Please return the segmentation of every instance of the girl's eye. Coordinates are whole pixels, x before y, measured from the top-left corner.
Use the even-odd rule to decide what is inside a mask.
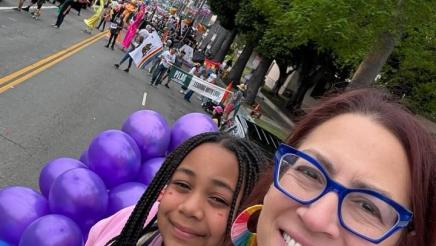
[[[210,197],[210,201],[211,200],[213,204],[220,206],[230,207],[229,206],[229,205],[227,201],[222,198],[218,197]]]
[[[190,185],[184,182],[180,181],[174,181],[173,184],[176,188],[177,189],[181,191],[189,191],[191,189]]]

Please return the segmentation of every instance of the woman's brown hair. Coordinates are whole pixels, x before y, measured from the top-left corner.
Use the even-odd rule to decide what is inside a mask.
[[[415,118],[410,112],[402,106],[390,100],[388,95],[376,89],[361,89],[347,92],[334,97],[327,98],[321,103],[314,107],[302,120],[298,122],[292,133],[285,143],[298,147],[313,130],[325,122],[337,116],[349,113],[366,115],[383,126],[396,136],[401,143],[407,155],[411,177],[411,209],[414,215],[413,220],[409,229],[410,233],[404,233],[403,237],[399,240],[398,245],[405,246],[420,245],[433,245],[436,241],[436,147],[435,140],[430,134]],[[263,175],[254,192],[245,205],[247,207],[253,204],[262,202],[264,196],[268,190],[269,186],[272,182],[272,175]]]

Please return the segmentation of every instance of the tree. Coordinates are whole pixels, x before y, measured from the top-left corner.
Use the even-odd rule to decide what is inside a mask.
[[[219,19],[221,25],[230,33],[226,38],[227,39],[222,40],[221,46],[214,55],[213,59],[222,62],[225,56],[229,50],[231,45],[237,34],[237,31],[235,21],[236,15],[239,10],[240,6],[240,0],[208,0],[209,5],[213,13],[218,16],[218,21]]]
[[[265,16],[261,15],[257,9],[253,6],[251,0],[244,0],[241,2],[241,6],[236,16],[236,24],[238,28],[241,38],[245,42],[245,46],[241,54],[238,58],[229,74],[229,81],[231,81],[235,84],[239,84],[242,75],[245,67],[251,55],[261,39],[268,24]]]
[[[355,79],[365,77],[372,82],[374,75],[376,75],[395,45],[407,46],[407,42],[402,44],[398,38],[404,34],[415,32],[418,28],[420,33],[427,33],[427,35],[419,35],[415,38],[420,38],[420,42],[415,42],[410,50],[419,50],[424,39],[429,37],[434,41],[435,24],[427,18],[434,15],[435,9],[431,1],[418,0],[405,3],[387,1],[331,1],[309,0],[252,0],[254,6],[267,17],[270,24],[261,41],[264,50],[269,47],[267,55],[272,53],[279,54],[279,50],[293,50],[298,47],[303,47],[310,43],[314,44],[318,52],[333,55],[335,67],[356,66],[362,59],[372,73],[366,72],[354,76]],[[364,61],[377,60],[372,65]],[[394,43],[391,42],[390,35],[394,37]],[[384,55],[376,56],[371,54],[381,54],[382,50]],[[283,7],[285,2],[288,3],[288,7]],[[302,70],[310,71],[316,68]],[[364,57],[372,58],[364,60]],[[304,77],[309,78],[307,73]]]

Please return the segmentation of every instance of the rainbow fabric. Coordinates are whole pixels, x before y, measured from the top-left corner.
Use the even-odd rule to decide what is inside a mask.
[[[262,208],[262,205],[256,205],[251,207],[250,207],[245,210],[240,214],[238,216],[234,222],[232,226],[231,233],[231,237],[232,241],[235,246],[255,246],[257,245],[256,240],[256,233],[250,232],[247,226],[250,216]]]

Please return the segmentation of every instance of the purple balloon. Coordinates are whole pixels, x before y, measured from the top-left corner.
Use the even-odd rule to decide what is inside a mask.
[[[54,213],[64,215],[74,220],[81,228],[85,238],[90,228],[104,216],[107,209],[108,201],[108,195],[107,190],[103,182],[98,175],[88,169],[82,168],[76,168],[68,171],[58,177],[53,184],[50,190],[49,199],[50,210]]]
[[[35,220],[49,213],[49,208],[47,200],[42,195],[30,188],[18,186],[11,186],[1,189],[0,190],[0,239],[12,245],[17,245],[24,230]]]
[[[207,132],[217,132],[218,130],[217,124],[213,121],[211,117],[205,114],[201,113],[189,113],[179,118],[174,124],[171,131],[171,139],[170,150],[173,150],[179,145],[188,139],[196,135]]]
[[[41,191],[44,196],[48,198],[49,192],[52,185],[56,178],[65,172],[72,169],[81,167],[83,168],[87,168],[85,164],[75,159],[69,158],[63,157],[65,158],[59,158],[51,161],[46,164],[43,168],[40,174],[39,181],[39,186]]]
[[[157,158],[155,158],[148,160],[142,164],[138,177],[138,181],[146,185],[149,185],[156,174],[162,165],[166,158],[160,157]]]
[[[122,184],[112,189],[109,193],[109,199],[108,214],[109,216],[126,207],[131,206],[136,204],[147,188],[147,186],[141,183],[135,182],[131,182]]]
[[[142,110],[134,113],[129,116],[122,126],[122,130],[131,136],[136,142],[141,152],[142,157],[142,161],[155,157],[164,156],[170,144],[171,133],[170,128],[165,118],[155,111],[147,110]]]
[[[79,159],[83,164],[88,165],[88,150],[84,150],[81,155]]]
[[[77,224],[69,218],[61,215],[47,215],[38,219],[28,226],[24,232],[19,243],[19,246],[28,246],[32,245],[45,246],[83,246],[83,239],[81,231]]]
[[[95,137],[91,143],[88,150],[88,164],[89,168],[99,175],[109,189],[123,183],[134,181],[140,168],[141,160],[141,155],[137,145],[134,140],[127,134],[119,130],[107,130]]]

